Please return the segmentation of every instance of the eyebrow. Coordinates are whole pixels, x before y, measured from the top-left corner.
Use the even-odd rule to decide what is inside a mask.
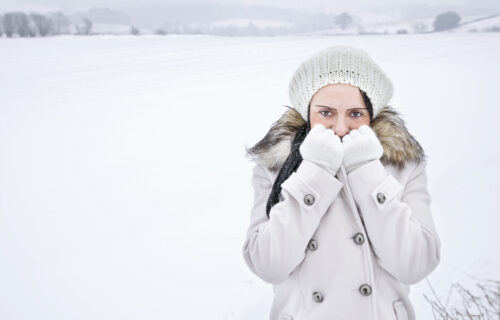
[[[348,110],[363,109],[367,110],[367,108],[365,107],[356,107],[347,109]],[[327,108],[336,110],[337,109],[329,106],[319,105],[314,105],[317,107],[325,107]]]

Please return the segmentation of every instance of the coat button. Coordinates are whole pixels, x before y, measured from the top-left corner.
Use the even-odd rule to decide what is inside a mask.
[[[367,296],[371,294],[372,293],[372,289],[370,285],[366,284],[364,284],[359,287],[359,289],[360,293],[364,296]]]
[[[359,245],[363,244],[364,242],[364,236],[363,234],[358,232],[359,233],[356,233],[353,237],[354,242]]]
[[[304,198],[304,202],[305,204],[310,206],[310,205],[314,204],[315,200],[314,196],[311,194],[306,194]]]
[[[308,246],[307,246],[309,250],[314,251],[318,248],[318,242],[313,239],[311,239],[308,244]]]
[[[314,292],[313,295],[313,300],[318,303],[321,303],[322,302],[324,298],[323,299],[323,294],[320,292]]]
[[[378,193],[377,195],[377,199],[380,204],[383,204],[385,202],[386,198],[384,194],[382,193]]]

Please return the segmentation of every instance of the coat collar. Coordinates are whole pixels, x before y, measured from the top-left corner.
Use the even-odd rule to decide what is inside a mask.
[[[384,151],[381,160],[383,164],[391,164],[402,169],[408,161],[421,161],[426,157],[423,149],[416,139],[408,132],[404,121],[394,109],[389,106],[385,106],[380,111],[376,117],[371,121],[370,126],[374,131],[382,144]],[[289,108],[271,127],[262,140],[255,145],[247,150],[247,155],[258,164],[262,165],[273,171],[279,170],[290,153],[291,145],[297,131],[305,122],[299,113],[294,108]]]

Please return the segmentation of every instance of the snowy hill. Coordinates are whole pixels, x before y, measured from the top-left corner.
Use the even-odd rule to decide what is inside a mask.
[[[230,26],[239,27],[246,27],[251,24],[257,28],[276,27],[290,27],[294,25],[289,22],[277,20],[261,19],[224,19],[226,20],[221,20],[210,23],[211,26],[220,27],[226,27]]]
[[[319,30],[303,33],[303,35],[339,35],[343,34],[347,35],[368,34],[397,34],[398,32],[411,33],[426,33],[434,31],[434,25],[435,17],[412,19],[400,19],[393,15],[389,14],[364,14],[356,16],[357,25],[352,25],[345,29],[335,28]],[[479,32],[500,31],[500,15],[478,15],[474,16],[467,16],[462,19],[458,27],[448,30],[440,31],[447,33],[451,32],[456,33]]]
[[[495,30],[500,32],[500,14],[497,15],[487,16],[486,17],[482,16],[468,17],[468,19],[463,21],[458,27],[452,31],[459,32],[474,32],[491,31]]]
[[[209,4],[186,4],[129,7],[125,5],[113,8],[95,7],[85,10],[65,12],[65,17],[59,17],[54,24],[66,30],[67,26],[63,19],[67,17],[73,34],[77,33],[77,25],[81,25],[86,18],[92,22],[91,34],[130,34],[132,26],[140,30],[139,34],[208,34],[230,36],[272,36],[289,34],[304,35],[349,35],[418,33],[433,32],[433,23],[437,15],[445,11],[454,10],[462,17],[460,26],[443,32],[476,32],[499,31],[500,27],[499,16],[500,8],[479,6],[473,10],[468,6],[438,6],[398,5],[361,8],[347,12],[338,7],[336,11],[328,10],[303,10],[251,5]],[[9,1],[0,4],[0,13],[6,13],[10,11],[21,11],[27,14],[36,11],[43,13],[48,17],[56,11],[55,7],[26,5],[16,7],[15,2]],[[69,33],[52,30],[54,34]]]
[[[92,27],[92,31],[93,33],[102,34],[114,34],[119,35],[126,34],[130,34],[131,30],[131,26],[129,25],[117,24],[97,23],[99,24],[93,24]]]
[[[251,37],[239,38],[208,36],[62,36],[43,39],[0,38],[0,84],[2,100],[0,113],[0,319],[207,319],[248,320],[267,319],[272,296],[272,287],[253,275],[245,265],[241,253],[253,198],[250,180],[252,165],[244,156],[245,148],[256,142],[285,110],[282,104],[288,104],[288,81],[300,62],[318,50],[335,43],[365,48],[386,71],[396,85],[392,104],[401,114],[429,157],[428,173],[433,212],[442,243],[442,262],[428,279],[444,300],[451,282],[459,281],[469,288],[473,282],[467,275],[500,280],[499,224],[500,146],[495,140],[500,112],[491,94],[500,90],[498,81],[500,48],[498,33],[470,33],[466,32],[400,36],[326,37]],[[429,306],[421,295],[429,290],[425,281],[411,287],[418,319],[432,319]]]

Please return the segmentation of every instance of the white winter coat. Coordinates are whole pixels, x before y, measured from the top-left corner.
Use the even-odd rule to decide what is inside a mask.
[[[334,177],[310,161],[303,161],[297,170],[283,183],[279,203],[273,206],[268,219],[266,212],[266,204],[279,168],[288,154],[282,144],[289,144],[294,134],[293,128],[300,125],[301,118],[291,110],[278,121],[258,150],[252,180],[255,195],[248,231],[242,250],[245,261],[251,271],[263,280],[273,285],[275,295],[270,314],[270,320],[371,319],[376,320],[415,319],[414,309],[408,297],[410,285],[420,281],[436,268],[440,259],[440,242],[431,214],[426,172],[427,161],[419,144],[409,133],[395,111],[386,106],[371,124],[384,148],[384,155],[381,160],[371,161],[347,175],[343,165]],[[282,139],[287,133],[289,138]]]

